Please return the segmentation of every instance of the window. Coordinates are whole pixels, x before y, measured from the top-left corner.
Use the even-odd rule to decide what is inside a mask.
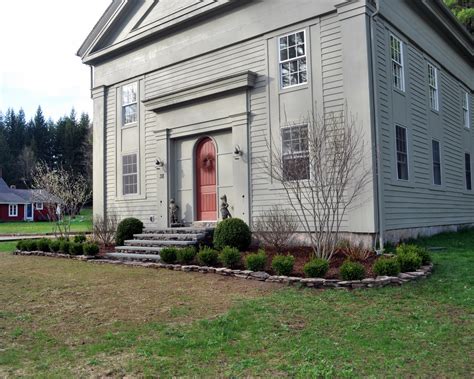
[[[132,83],[122,87],[122,125],[126,125],[131,124],[137,122],[137,112],[138,108],[137,99],[137,83]]]
[[[465,92],[463,96],[463,126],[466,128],[470,128],[470,121],[469,102],[469,93],[467,92]]]
[[[471,166],[471,157],[469,153],[465,153],[465,171],[466,185],[466,189],[470,191],[471,189],[472,191],[472,185]]]
[[[439,141],[433,140],[432,141],[432,151],[433,173],[433,183],[436,185],[441,185],[442,180],[441,177],[441,162],[440,149],[440,145]]]
[[[396,145],[397,167],[397,176],[399,180],[408,180],[409,176],[408,163],[408,151],[407,136],[407,132],[406,128],[400,126],[396,126]]]
[[[131,154],[123,156],[123,177],[122,175],[123,181],[123,195],[138,194],[138,179],[137,154]]]
[[[36,203],[35,206],[36,210],[43,210],[43,207],[44,209],[43,203],[39,202],[40,203]]]
[[[392,67],[392,76],[393,86],[399,90],[404,91],[405,89],[404,66],[403,65],[403,42],[393,35],[390,35],[390,44]]]
[[[18,205],[16,204],[10,204],[8,210],[9,208],[9,217],[17,217],[18,215]]]
[[[305,33],[304,30],[296,33],[287,35],[279,38],[279,50],[280,72],[280,76],[281,88],[285,88],[307,83],[307,57]]]
[[[431,109],[437,111],[439,110],[438,87],[438,73],[437,68],[430,64],[428,64],[428,73],[429,89],[429,93],[430,105]]]
[[[296,126],[285,127],[281,129],[282,139],[283,173],[284,180],[290,181],[293,180],[305,180],[310,178],[309,152],[308,143],[308,125],[294,125]]]

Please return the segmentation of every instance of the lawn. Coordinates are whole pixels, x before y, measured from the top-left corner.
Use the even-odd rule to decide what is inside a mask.
[[[403,286],[349,292],[333,290],[325,291],[291,288],[211,275],[94,264],[49,258],[12,256],[6,253],[0,254],[0,334],[0,376],[68,377],[87,376],[185,376],[398,377],[472,377],[474,373],[474,235],[473,231],[456,234],[448,234],[419,241],[430,246],[444,246],[447,250],[434,253],[435,272],[429,279]]]
[[[39,234],[52,233],[54,230],[54,222],[0,222],[0,235],[12,235],[21,234],[25,235],[30,234]],[[88,208],[81,211],[80,215],[71,221],[71,232],[87,232],[92,230],[92,209]]]

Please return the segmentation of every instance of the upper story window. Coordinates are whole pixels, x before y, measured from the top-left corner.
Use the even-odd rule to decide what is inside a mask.
[[[8,208],[9,212],[9,217],[17,217],[18,215],[18,205],[16,204],[10,204]]]
[[[438,111],[439,109],[438,83],[438,72],[437,68],[430,64],[428,64],[428,72],[429,92],[430,106],[432,110]]]
[[[403,59],[403,45],[402,41],[393,35],[390,35],[390,45],[392,68],[392,78],[393,86],[401,91],[405,91],[405,81]]]
[[[463,126],[466,128],[470,128],[470,120],[469,101],[469,94],[468,92],[464,92],[463,97]]]
[[[309,150],[308,143],[308,125],[294,125],[292,126],[281,128],[282,140],[283,174],[284,180],[288,181],[295,180],[305,180],[310,178]]]
[[[280,73],[280,82],[281,88],[286,88],[307,83],[307,52],[305,31],[301,31],[296,33],[290,34],[279,38],[279,51]]]
[[[39,202],[35,203],[35,206],[36,210],[43,210],[44,208],[44,206],[42,202]]]
[[[122,164],[123,162],[122,171],[123,191],[123,195],[138,194],[138,173],[137,154],[130,154],[122,156]]]
[[[137,122],[138,114],[137,116],[138,111],[137,96],[137,83],[132,83],[122,87],[122,125],[128,125]]]
[[[396,125],[396,147],[397,169],[397,178],[400,180],[409,180],[408,159],[408,148],[407,133],[407,129],[403,127]]]
[[[471,157],[469,153],[465,153],[465,169],[466,189],[468,190],[472,190],[472,185],[471,166]]]
[[[433,174],[433,183],[436,185],[441,185],[442,181],[441,176],[441,160],[440,145],[439,141],[436,140],[432,140],[432,152]]]

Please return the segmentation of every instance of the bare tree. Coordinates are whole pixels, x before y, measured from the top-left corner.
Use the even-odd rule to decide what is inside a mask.
[[[370,170],[365,167],[365,145],[363,137],[353,118],[346,118],[343,112],[327,115],[324,119],[313,113],[301,122],[282,129],[282,148],[277,147],[275,141],[268,143],[271,154],[270,161],[263,163],[272,179],[284,189],[290,204],[297,215],[300,223],[309,237],[312,248],[315,256],[326,259],[331,259],[340,236],[341,226],[347,211],[362,193],[366,185],[370,180]]]
[[[290,246],[292,242],[298,227],[298,221],[286,210],[284,210],[275,205],[269,210],[263,212],[256,220],[254,224],[254,235],[267,247],[272,247],[279,251],[281,251]]]
[[[55,221],[55,234],[64,237],[69,237],[71,226],[71,219],[91,197],[91,193],[88,187],[87,180],[82,176],[71,172],[61,167],[56,169],[50,168],[46,163],[38,163],[32,175],[33,186],[36,190],[35,192],[36,202],[43,202],[50,219]]]
[[[93,222],[93,231],[94,239],[102,245],[107,246],[113,245],[115,242],[115,237],[118,224],[118,219],[117,215],[113,214],[108,215],[104,216],[95,215]]]

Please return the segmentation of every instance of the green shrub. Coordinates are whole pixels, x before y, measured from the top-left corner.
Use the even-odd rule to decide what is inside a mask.
[[[97,243],[93,242],[87,242],[83,244],[83,250],[85,255],[90,256],[96,256],[99,254],[100,250],[99,246]]]
[[[241,261],[241,254],[237,248],[226,246],[221,252],[219,255],[219,260],[223,265],[224,266],[228,268],[234,268],[240,265]]]
[[[58,242],[60,242],[60,246],[59,251],[64,254],[69,254],[70,252],[70,241],[65,239],[63,239]]]
[[[410,272],[415,271],[419,268],[420,268],[422,264],[422,260],[420,256],[416,253],[412,251],[408,251],[410,252],[405,252],[399,253],[396,257],[399,263],[401,272]]]
[[[291,274],[293,270],[295,259],[292,255],[277,255],[273,257],[272,263],[272,267],[277,274],[278,275],[282,275],[287,276]]]
[[[340,272],[342,279],[347,281],[352,280],[362,280],[365,276],[365,270],[364,266],[360,263],[351,261],[350,260],[346,260],[341,266],[340,268]]]
[[[318,258],[314,258],[316,259],[313,259],[309,262],[305,264],[303,269],[306,277],[311,278],[323,278],[329,269],[329,264],[328,260]]]
[[[173,264],[176,263],[177,257],[177,249],[173,247],[168,247],[161,250],[160,253],[161,260],[165,263],[169,264]]]
[[[199,252],[197,255],[197,259],[199,264],[201,265],[208,266],[216,266],[218,262],[218,252],[215,250],[208,247],[203,247]]]
[[[432,261],[431,256],[426,248],[421,247],[413,244],[400,244],[396,249],[396,253],[397,255],[407,253],[414,253],[418,255],[421,259],[423,265],[429,264]]]
[[[239,218],[230,218],[218,223],[218,224],[214,232],[213,242],[215,248],[221,250],[228,246],[236,248],[240,251],[244,251],[250,246],[251,240],[251,233],[247,224]]]
[[[178,250],[177,253],[177,261],[181,264],[185,264],[185,265],[189,264],[193,262],[196,256],[197,252],[196,253],[196,248],[192,246],[184,248]]]
[[[374,264],[373,269],[374,273],[379,276],[397,276],[400,272],[400,265],[399,261],[395,258],[379,258]]]
[[[265,251],[261,249],[256,253],[249,254],[245,257],[244,262],[246,269],[253,271],[264,271],[265,266],[267,258]]]
[[[124,245],[125,240],[129,240],[133,239],[134,234],[141,234],[144,228],[143,223],[139,220],[135,218],[126,218],[120,222],[117,228],[116,237],[116,246],[120,246]]]
[[[26,241],[25,242],[25,246],[28,252],[29,251],[36,251],[38,248],[37,244],[37,240],[28,240]]]
[[[17,250],[23,251],[27,250],[27,248],[26,241],[22,240],[21,240],[17,242],[16,246]]]
[[[51,240],[49,245],[50,251],[56,253],[60,251],[60,241],[56,239],[55,240]]]
[[[73,242],[74,241],[76,243],[83,243],[87,241],[86,235],[82,233],[81,234],[74,236]]]
[[[37,241],[37,246],[38,250],[45,252],[49,252],[50,251],[49,246],[50,240],[44,238]]]
[[[83,255],[84,251],[83,250],[83,244],[81,243],[73,242],[71,243],[70,244],[70,253],[73,255]]]

